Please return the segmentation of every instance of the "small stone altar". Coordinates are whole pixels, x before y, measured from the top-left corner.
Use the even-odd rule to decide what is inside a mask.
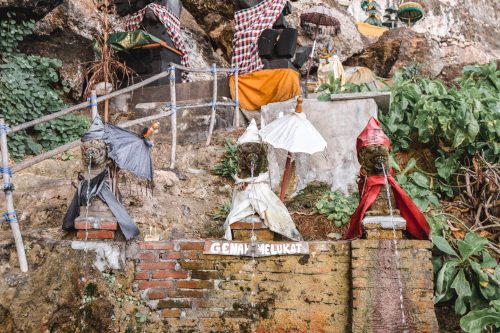
[[[302,239],[287,209],[270,187],[269,180],[267,154],[255,122],[253,119],[249,126],[237,142],[237,169],[236,182],[231,204],[231,209],[224,224],[225,232],[224,238],[228,240],[252,241],[250,242],[277,240],[281,238],[298,241]]]
[[[364,230],[366,234],[366,239],[370,240],[373,239],[403,239],[403,233],[406,229],[406,221],[400,216],[366,216],[362,222]]]

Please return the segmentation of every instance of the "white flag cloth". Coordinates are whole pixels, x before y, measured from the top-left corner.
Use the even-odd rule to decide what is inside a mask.
[[[236,185],[244,183],[248,184],[245,189],[241,190],[236,187],[233,193],[231,210],[224,223],[225,234],[224,238],[228,240],[232,239],[230,224],[237,222],[244,221],[244,219],[256,214],[261,218],[266,226],[272,231],[295,241],[301,241],[302,237],[296,228],[294,223],[287,209],[284,205],[272,190],[269,183],[269,173],[265,172],[256,177],[250,178],[240,179],[236,177]]]
[[[292,153],[301,153],[312,154],[323,151],[326,148],[327,144],[325,140],[312,124],[308,121],[304,113],[298,113],[294,111],[291,111],[282,117],[277,119],[270,123],[259,131],[263,141],[269,144],[275,148],[283,149]]]

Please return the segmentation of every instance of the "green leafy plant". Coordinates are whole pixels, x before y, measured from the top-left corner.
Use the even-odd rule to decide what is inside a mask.
[[[146,314],[144,314],[138,311],[137,313],[136,311],[135,317],[138,323],[145,323],[148,319],[148,315]]]
[[[315,212],[322,214],[326,216],[328,220],[332,221],[336,227],[340,227],[349,223],[350,218],[354,212],[358,204],[359,200],[357,193],[346,196],[339,191],[329,191],[322,196],[318,201],[315,206]]]
[[[236,152],[237,148],[236,145],[232,143],[229,139],[226,139],[224,146],[225,147],[225,151],[222,162],[213,168],[214,173],[227,178],[233,179],[236,174],[237,170],[237,161]]]
[[[441,81],[429,79],[418,75],[413,71],[399,71],[393,78],[393,84],[390,88],[391,94],[391,107],[388,113],[379,115],[384,127],[391,140],[394,151],[408,150],[411,144],[418,143],[427,146],[436,154],[435,165],[437,173],[436,191],[450,197],[456,193],[450,185],[453,185],[453,176],[461,167],[469,165],[472,155],[480,154],[489,162],[496,163],[500,162],[500,71],[496,69],[496,62],[490,64],[465,67],[462,75],[456,81],[457,85],[448,89]]]
[[[18,43],[23,40],[25,36],[31,34],[35,24],[34,20],[25,21],[21,22],[16,22],[15,15],[9,12],[7,15],[7,19],[0,21],[0,53],[8,53],[13,52],[16,48]]]
[[[229,202],[224,202],[224,203],[215,209],[214,210],[212,214],[210,214],[211,217],[216,220],[223,221],[225,220],[229,213],[231,209],[231,203]]]
[[[398,183],[406,192],[411,198],[422,212],[426,211],[431,203],[435,206],[439,206],[439,199],[435,193],[434,194],[433,178],[419,171],[414,171],[416,167],[417,161],[413,158],[409,160],[404,170],[402,170],[391,155],[391,166],[399,172],[395,176],[395,178]]]
[[[320,101],[331,101],[331,94],[348,93],[357,93],[362,92],[373,91],[368,84],[363,84],[359,85],[351,83],[349,83],[342,85],[340,79],[335,79],[333,75],[329,75],[329,81],[326,83],[322,83],[318,88],[317,92],[320,93],[317,98]]]
[[[9,19],[0,22],[0,55],[0,111],[9,126],[17,125],[60,110],[65,106],[61,94],[68,91],[68,85],[60,79],[57,71],[62,65],[61,60],[23,54],[17,51],[17,45],[25,36],[30,34],[34,25],[33,21],[17,22],[13,14],[9,14]],[[88,127],[88,122],[84,116],[69,115],[44,124],[38,125],[28,130],[15,133],[9,136],[9,150],[13,159],[20,159],[26,154],[38,154],[45,149],[52,149],[64,143],[77,139]]]
[[[461,328],[467,332],[479,333],[486,329],[500,328],[500,308],[498,303],[500,298],[500,267],[495,259],[484,247],[490,242],[485,238],[469,231],[462,240],[450,238],[446,240],[445,235],[434,234],[432,238],[433,244],[444,256],[433,256],[433,266],[435,274],[435,303],[451,300],[455,299],[454,308],[456,313],[463,316],[460,321]]]

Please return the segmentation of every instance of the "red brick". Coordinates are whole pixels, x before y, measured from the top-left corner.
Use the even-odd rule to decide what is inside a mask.
[[[113,239],[115,234],[115,232],[110,230],[87,230],[89,231],[82,230],[78,230],[77,235],[77,239]]]
[[[165,318],[179,318],[181,313],[181,310],[179,309],[164,309],[162,312],[162,316]]]
[[[174,268],[176,263],[174,262],[141,262],[139,265],[139,269],[142,270],[153,270],[166,269],[170,269]]]
[[[184,259],[198,259],[199,257],[200,251],[182,251],[181,253],[181,257]]]
[[[181,250],[203,250],[204,248],[204,242],[181,242],[180,245]]]
[[[189,281],[185,280],[180,280],[182,281],[177,281],[177,286],[178,288],[197,289],[212,289],[213,287],[213,283],[212,281],[190,280]]]
[[[139,289],[144,290],[144,289],[153,288],[170,288],[173,286],[173,282],[171,281],[140,281],[138,285]]]
[[[158,253],[154,252],[146,252],[144,251],[139,254],[139,259],[143,261],[158,261],[159,259]]]
[[[161,253],[161,258],[164,259],[180,259],[181,257],[181,253],[179,252],[175,252],[169,251],[169,252],[162,254]]]
[[[163,250],[172,250],[173,248],[173,244],[170,242],[156,242],[152,241],[150,242],[140,242],[139,245],[140,249]]]
[[[175,290],[168,290],[167,292],[167,296],[173,298],[188,298],[186,297],[193,298],[204,298],[205,294],[205,292],[200,290],[191,290],[177,289]]]
[[[135,280],[145,280],[149,279],[150,275],[150,272],[146,272],[148,271],[144,272],[137,272],[135,275]]]
[[[162,299],[167,297],[167,291],[165,290],[149,290],[147,294],[147,298],[151,300],[156,299]]]
[[[187,271],[181,271],[163,270],[159,270],[161,271],[157,271],[153,272],[153,279],[163,279],[167,278],[180,279],[185,279],[189,276]]]
[[[118,225],[116,221],[102,221],[95,223],[91,223],[87,221],[75,221],[75,229],[80,230],[90,229],[99,230],[117,230]]]

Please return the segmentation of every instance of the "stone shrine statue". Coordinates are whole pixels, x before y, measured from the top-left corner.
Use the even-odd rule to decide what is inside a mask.
[[[301,241],[302,238],[295,226],[293,221],[287,209],[272,190],[270,184],[268,169],[267,155],[254,119],[252,121],[244,133],[237,141],[237,153],[238,165],[236,179],[236,188],[234,189],[231,206],[231,211],[227,217],[224,225],[225,231],[225,238],[229,240],[233,240],[233,235],[231,226],[236,223],[240,224],[248,224],[248,227],[243,229],[251,229],[257,224],[262,224],[273,232],[292,240]]]
[[[357,138],[356,147],[361,168],[358,186],[361,198],[360,202],[351,219],[348,230],[343,239],[350,239],[362,237],[365,231],[367,238],[384,239],[392,239],[396,233],[396,238],[402,238],[402,231],[406,230],[407,238],[424,240],[429,238],[430,228],[424,216],[410,198],[392,176],[392,170],[389,166],[390,141],[380,126],[380,122],[376,119],[371,117],[366,127]]]

